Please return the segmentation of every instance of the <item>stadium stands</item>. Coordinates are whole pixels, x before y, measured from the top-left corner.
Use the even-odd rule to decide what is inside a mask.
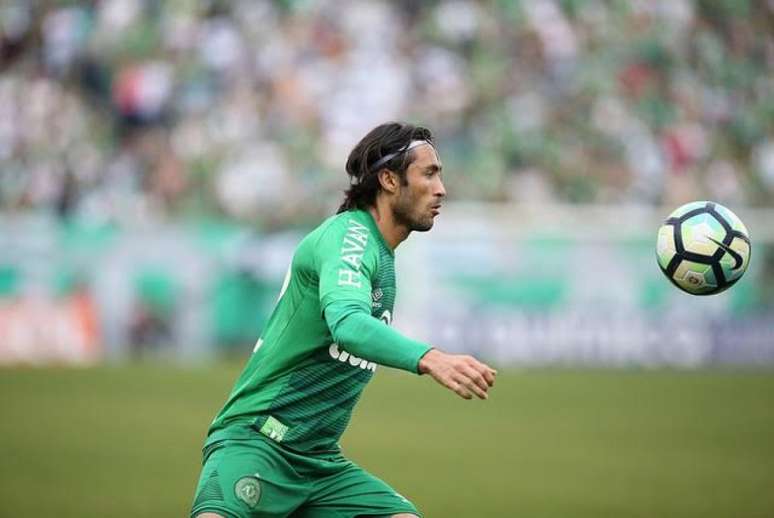
[[[672,204],[693,198],[709,198],[735,205],[770,205],[774,194],[774,89],[771,72],[774,53],[771,2],[697,2],[677,0],[619,2],[556,0],[525,2],[436,1],[432,2],[321,1],[153,2],[138,0],[108,0],[80,5],[4,1],[0,11],[0,212],[33,210],[120,223],[185,217],[222,216],[266,228],[315,221],[334,207],[346,180],[340,167],[349,148],[364,131],[385,119],[406,118],[424,122],[437,132],[448,172],[448,185],[454,198],[489,201]]]

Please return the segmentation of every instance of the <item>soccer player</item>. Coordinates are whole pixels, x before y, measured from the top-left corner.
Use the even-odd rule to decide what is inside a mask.
[[[379,364],[429,376],[465,399],[486,398],[497,372],[470,356],[449,354],[424,343],[407,338],[390,328],[396,291],[393,250],[413,231],[430,231],[446,194],[441,177],[442,168],[430,130],[404,123],[387,123],[374,128],[353,149],[345,166],[351,182],[340,210],[302,240],[294,255],[275,308],[251,356],[225,404],[212,423],[203,451],[204,462],[191,515],[200,518],[264,517],[333,518],[376,516],[408,518],[420,515],[414,505],[382,481],[342,456],[338,441],[364,388]]]

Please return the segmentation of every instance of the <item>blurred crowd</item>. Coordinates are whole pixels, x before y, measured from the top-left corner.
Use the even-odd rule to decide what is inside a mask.
[[[349,150],[366,131],[385,120],[402,119],[430,126],[438,139],[449,195],[455,199],[540,203],[544,202],[670,204],[703,197],[734,205],[771,206],[774,187],[774,1],[732,0],[519,0],[381,1],[368,0],[200,1],[108,0],[76,3],[5,0],[0,6],[0,212],[45,210],[65,219],[74,216],[124,223],[171,218],[225,217],[264,227],[308,223],[335,209],[348,182],[342,167]]]

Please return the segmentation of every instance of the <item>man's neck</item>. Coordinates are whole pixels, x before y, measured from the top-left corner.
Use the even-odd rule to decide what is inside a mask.
[[[378,199],[376,204],[368,209],[384,239],[388,246],[394,251],[401,242],[407,238],[410,232],[406,226],[396,222],[392,210],[385,204],[380,202]]]

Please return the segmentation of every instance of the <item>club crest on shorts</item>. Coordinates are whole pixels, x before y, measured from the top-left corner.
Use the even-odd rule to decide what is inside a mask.
[[[259,502],[261,494],[261,489],[259,479],[255,476],[245,476],[238,480],[235,485],[235,493],[236,497],[246,503],[250,508],[254,508]]]

